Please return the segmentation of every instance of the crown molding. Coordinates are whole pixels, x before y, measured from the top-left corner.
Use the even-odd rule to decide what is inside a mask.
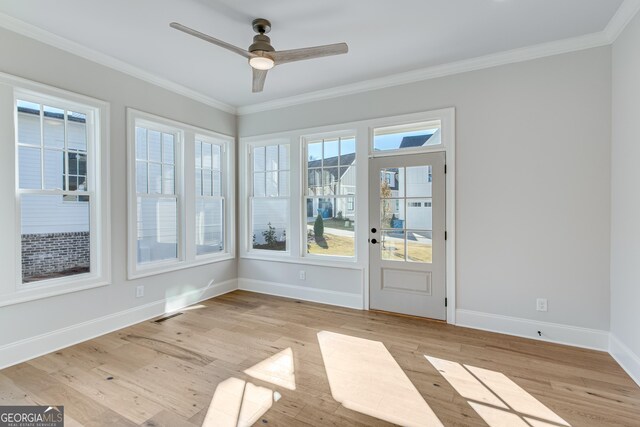
[[[94,50],[76,42],[67,39],[0,12],[0,26],[14,32],[68,52],[86,59],[116,70],[199,102],[231,114],[237,114],[236,107],[204,95],[196,91],[146,71],[120,60]]]
[[[613,44],[622,33],[626,27],[640,10],[640,0],[624,0],[624,1],[606,27],[603,32],[610,44]]]
[[[401,85],[479,70],[561,54],[603,46],[610,44],[603,31],[586,35],[483,56],[479,57],[411,71],[340,86],[271,101],[238,107],[236,113],[240,116],[318,101]]]

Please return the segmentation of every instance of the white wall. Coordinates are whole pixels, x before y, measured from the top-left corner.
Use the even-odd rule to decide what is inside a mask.
[[[615,43],[613,49],[613,128],[612,151],[612,220],[611,253],[611,352],[640,384],[640,193],[640,51],[640,16],[638,14]]]
[[[239,117],[239,135],[244,137],[450,107],[456,107],[457,183],[457,309],[568,325],[605,331],[609,330],[610,177],[611,47],[603,47],[525,62],[243,116]],[[297,278],[298,264],[280,264],[273,278],[291,286],[322,287],[323,283],[300,283]],[[332,279],[332,288],[353,292],[352,283],[329,268],[317,267],[317,274]],[[239,259],[239,277],[255,277],[259,261]],[[536,297],[549,298],[549,311],[545,313],[535,311]]]
[[[126,281],[127,229],[126,218],[126,144],[125,107],[130,107],[229,135],[236,135],[236,117],[116,71],[0,28],[0,49],[2,56],[0,71],[110,102],[110,140],[104,142],[110,144],[111,211],[112,229],[112,285],[0,308],[0,366],[7,361],[2,357],[21,350],[10,346],[15,342],[76,325],[85,325],[88,334],[92,331],[88,323],[116,313],[126,312],[128,321],[136,321],[136,308],[145,308],[141,312],[151,316],[163,304],[152,305],[153,301],[161,301],[170,296],[181,295],[190,290],[204,289],[211,280],[219,283],[235,279],[237,272],[237,262],[232,260],[206,266],[201,266],[132,281]],[[13,280],[15,257],[11,256],[15,250],[13,239],[4,237],[0,243],[0,270],[4,271],[3,280]],[[11,228],[13,220],[7,222],[3,218],[13,218],[12,203],[2,203],[0,207],[0,224]],[[145,297],[135,299],[136,285],[145,285]],[[61,345],[64,340],[51,340],[50,345]],[[3,228],[3,235],[14,235],[13,231]],[[42,346],[46,349],[47,339],[42,338]],[[36,345],[28,351],[40,351]]]

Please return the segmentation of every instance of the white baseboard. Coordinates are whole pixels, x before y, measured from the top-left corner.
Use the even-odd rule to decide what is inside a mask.
[[[94,319],[75,325],[4,345],[0,349],[0,370],[5,368],[78,343],[130,326],[161,315],[170,311],[174,311],[204,300],[230,292],[237,289],[237,280],[233,279],[223,282],[187,292],[180,295],[174,296]]]
[[[550,342],[603,351],[609,351],[609,333],[605,331],[579,327],[499,315],[459,309],[456,312],[456,325],[470,328],[483,330]],[[543,336],[537,335],[540,330]]]
[[[363,310],[363,296],[360,294],[356,294],[291,285],[250,279],[238,278],[238,289],[259,293],[307,301]]]
[[[640,386],[640,356],[636,354],[630,349],[614,335],[610,333],[610,340],[609,353],[636,383]]]

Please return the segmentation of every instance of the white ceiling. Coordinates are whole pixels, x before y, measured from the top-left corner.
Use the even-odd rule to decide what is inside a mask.
[[[312,2],[299,0],[57,0],[0,1],[0,12],[125,62],[152,74],[233,106],[245,106],[394,74],[539,44],[603,31],[622,3],[622,0],[326,0]],[[271,20],[273,28],[269,35],[276,49],[289,49],[344,41],[349,44],[350,52],[346,55],[281,65],[270,72],[263,93],[251,94],[251,72],[245,58],[172,29],[167,24],[176,21],[241,47],[248,47],[254,34],[250,24],[257,16]]]

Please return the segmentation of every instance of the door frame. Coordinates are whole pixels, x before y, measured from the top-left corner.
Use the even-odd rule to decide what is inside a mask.
[[[445,243],[446,264],[445,269],[445,285],[447,302],[446,317],[446,322],[450,324],[456,324],[456,203],[455,178],[456,172],[455,141],[455,107],[438,110],[384,118],[367,121],[368,129],[368,139],[369,155],[367,161],[375,157],[406,155],[418,153],[445,152],[446,173],[445,178],[445,229],[447,236]],[[441,145],[433,147],[426,147],[415,150],[391,150],[387,152],[373,152],[373,146],[374,128],[423,122],[441,119]],[[370,310],[370,287],[369,260],[365,269],[364,304],[364,310]],[[371,228],[369,223],[366,232]],[[367,261],[369,255],[367,250]],[[367,194],[369,189],[367,184]]]

